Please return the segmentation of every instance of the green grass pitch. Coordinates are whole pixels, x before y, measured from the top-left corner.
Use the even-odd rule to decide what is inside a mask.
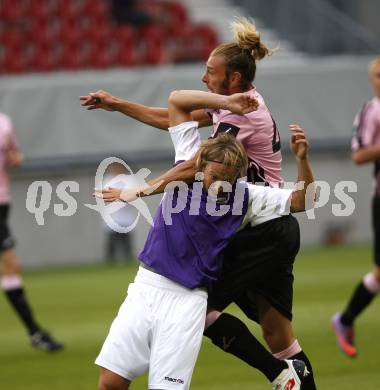
[[[136,264],[127,265],[82,267],[45,270],[25,273],[24,278],[28,294],[40,322],[67,345],[65,351],[55,354],[48,354],[34,350],[29,346],[23,329],[1,294],[0,298],[0,388],[15,390],[55,390],[68,389],[79,390],[96,389],[98,370],[93,362],[106,335],[111,322],[126,293],[128,283],[132,280],[136,270]],[[377,337],[380,330],[380,303],[377,299],[357,322],[357,342],[360,355],[354,360],[349,360],[338,349],[329,325],[330,316],[344,305],[359,279],[371,266],[371,249],[368,245],[342,248],[308,249],[301,252],[296,262],[295,278],[294,324],[298,338],[313,364],[319,389],[326,390],[352,389],[373,390],[380,389],[380,341]],[[199,390],[259,390],[270,389],[269,385],[261,374],[238,360],[220,351],[205,338],[193,378],[192,389]],[[146,376],[134,381],[133,390],[146,389]],[[250,327],[256,335],[260,335],[260,329],[250,322]],[[231,307],[229,311],[244,318],[236,307]]]

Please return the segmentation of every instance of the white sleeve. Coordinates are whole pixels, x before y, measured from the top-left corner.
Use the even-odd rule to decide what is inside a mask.
[[[249,206],[245,222],[249,222],[253,226],[257,225],[275,218],[290,214],[290,206],[292,190],[276,188],[265,186],[259,186],[248,183],[249,199]]]
[[[169,132],[174,146],[175,152],[175,163],[191,159],[195,155],[199,148],[201,144],[201,138],[198,129],[198,122],[194,121],[185,122],[173,127],[169,127]]]

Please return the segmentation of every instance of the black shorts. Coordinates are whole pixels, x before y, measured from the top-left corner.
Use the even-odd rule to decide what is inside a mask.
[[[380,197],[374,197],[372,203],[372,221],[374,236],[374,261],[377,266],[380,266]]]
[[[13,248],[15,246],[15,242],[11,235],[10,231],[8,227],[8,221],[7,223],[10,206],[8,205],[10,204],[1,204],[0,207],[0,252]]]
[[[232,302],[236,303],[247,316],[254,321],[259,322],[258,312],[255,301],[257,294],[265,297],[268,302],[288,319],[292,321],[293,285],[293,264],[300,247],[300,234],[298,222],[293,216],[290,215],[275,219],[254,227],[249,226],[238,232],[231,240],[224,253],[224,261],[221,276],[209,292],[208,306],[221,311],[225,309]]]

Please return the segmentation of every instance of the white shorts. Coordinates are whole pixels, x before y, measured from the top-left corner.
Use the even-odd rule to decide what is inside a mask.
[[[138,376],[149,370],[149,389],[177,389],[184,390],[189,388],[193,371],[200,347],[205,323],[207,300],[207,293],[202,289],[190,290],[160,275],[140,267],[134,282],[129,285],[128,294],[111,326],[109,333],[97,358],[95,363],[131,381]]]

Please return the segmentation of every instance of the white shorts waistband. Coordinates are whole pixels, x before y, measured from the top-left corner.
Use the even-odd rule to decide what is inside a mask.
[[[140,266],[134,281],[136,283],[141,283],[150,285],[158,288],[162,288],[174,291],[183,294],[195,294],[203,297],[207,299],[208,294],[206,288],[200,288],[190,289],[183,286],[178,283],[171,280],[166,277],[154,272]]]

